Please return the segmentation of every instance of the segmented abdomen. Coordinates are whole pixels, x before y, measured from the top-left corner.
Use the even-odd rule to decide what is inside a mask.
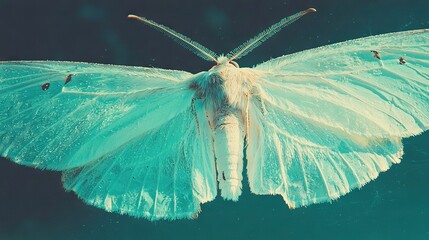
[[[221,191],[221,196],[226,199],[237,201],[239,196],[241,195],[243,162],[243,152],[244,136],[242,116],[240,111],[230,106],[223,106],[217,113],[214,120],[215,131],[214,136],[214,147],[216,159],[216,164],[218,175],[219,188]]]

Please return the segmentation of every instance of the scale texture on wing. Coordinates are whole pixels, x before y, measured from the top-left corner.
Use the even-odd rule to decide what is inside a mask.
[[[402,155],[402,145],[399,138],[386,139],[380,138],[363,138],[351,135],[336,129],[321,125],[316,122],[285,112],[268,102],[265,106],[265,114],[260,113],[255,105],[251,107],[247,149],[248,167],[248,175],[251,191],[256,194],[281,194],[289,206],[293,208],[319,202],[325,202],[337,198],[377,177],[379,172],[385,171],[394,163],[399,163]]]
[[[188,109],[182,112],[158,128],[148,132],[128,144],[122,148],[104,157],[82,167],[63,172],[63,181],[65,188],[74,191],[89,204],[111,211],[129,214],[138,217],[143,217],[154,220],[165,219],[190,218],[198,214],[200,204],[212,200],[216,196],[217,184],[215,177],[214,158],[211,130],[204,118],[202,104],[197,105],[195,110],[189,105]],[[199,127],[197,123],[194,111],[197,112]]]
[[[429,29],[387,34],[353,40],[288,55],[268,61],[255,68],[266,74],[260,82],[263,89],[265,101],[269,101],[284,110],[334,128],[338,128],[351,134],[372,137],[388,137],[392,136],[401,137],[416,135],[427,129],[429,125]],[[406,62],[400,62],[400,57]]]
[[[151,218],[180,218],[189,217],[198,210],[199,203],[209,201],[216,195],[216,185],[210,129],[200,120],[200,125],[196,126],[196,117],[204,116],[202,106],[198,102],[192,103],[194,92],[188,89],[187,80],[195,76],[185,72],[148,68],[61,62],[1,62],[0,67],[0,100],[2,107],[0,114],[0,155],[20,164],[40,168],[65,171],[64,176],[65,187],[74,191],[89,203],[113,211]],[[105,199],[101,206],[99,199]]]
[[[180,82],[192,76],[190,73],[147,68],[126,67],[80,63],[54,62],[2,62],[0,66],[0,100],[2,107],[0,114],[0,154],[20,164],[56,170],[63,170],[79,166],[104,155],[144,132],[159,126],[185,109],[190,103],[193,94],[182,90]]]
[[[305,51],[277,58],[261,64],[254,68],[260,71],[261,77],[258,82],[256,94],[252,100],[249,115],[249,127],[247,152],[248,164],[248,176],[252,192],[259,194],[281,194],[290,207],[297,207],[331,200],[339,197],[377,177],[380,172],[385,171],[394,163],[399,163],[402,155],[401,138],[419,134],[429,128],[429,30],[418,30],[364,38]]]

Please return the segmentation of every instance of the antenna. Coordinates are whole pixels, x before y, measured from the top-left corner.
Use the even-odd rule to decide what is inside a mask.
[[[285,27],[294,22],[306,14],[312,12],[316,12],[316,9],[310,7],[309,9],[299,12],[291,16],[284,18],[277,23],[273,25],[256,36],[252,38],[230,52],[227,56],[229,62],[235,59],[238,59],[248,54],[249,53],[265,41],[271,37]]]
[[[198,56],[208,61],[213,61],[219,64],[217,60],[218,56],[214,52],[210,50],[198,43],[193,41],[189,38],[167,27],[145,18],[130,14],[127,18],[138,20],[155,29],[163,33],[182,46],[191,51]]]

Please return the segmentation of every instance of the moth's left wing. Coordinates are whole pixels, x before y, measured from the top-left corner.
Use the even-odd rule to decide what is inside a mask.
[[[186,72],[149,68],[66,62],[37,61],[20,61],[16,62],[0,62],[0,154],[20,164],[54,170],[63,170],[80,166],[113,150],[144,132],[160,125],[189,105],[193,95],[182,83],[194,75]]]
[[[194,92],[188,88],[188,81],[199,76],[184,72],[150,68],[132,67],[66,62],[48,62],[0,62],[0,155],[20,164],[38,168],[64,171],[63,179],[65,188],[74,191],[89,204],[108,210],[151,219],[162,219],[190,218],[198,212],[200,204],[212,200],[217,194],[211,131],[205,118],[204,108],[200,100],[194,100]]]
[[[401,138],[418,134],[429,128],[429,30],[418,30],[383,35],[359,39],[301,52],[271,60],[256,67],[260,74],[250,106],[247,155],[248,161],[248,176],[252,192],[259,194],[281,194],[289,206],[293,207],[331,200],[337,198],[377,177],[379,172],[387,170],[392,164],[400,161],[402,154]]]
[[[201,100],[197,100],[183,111],[157,128],[143,134],[123,147],[81,167],[68,170],[63,173],[63,184],[66,189],[73,191],[88,204],[93,205],[111,212],[117,212],[138,217],[144,217],[151,220],[192,218],[197,216],[200,210],[200,204],[213,200],[217,193],[216,174],[214,164],[214,152],[212,146],[212,132],[205,117],[204,107]]]

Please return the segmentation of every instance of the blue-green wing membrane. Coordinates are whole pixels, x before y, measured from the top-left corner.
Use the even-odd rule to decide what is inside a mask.
[[[377,177],[379,172],[388,170],[392,163],[399,163],[403,152],[400,138],[377,138],[371,139],[357,137],[335,129],[327,127],[289,113],[279,113],[280,109],[271,104],[265,104],[265,114],[255,111],[256,106],[252,106],[252,112],[250,112],[250,126],[258,125],[257,129],[251,127],[249,133],[249,144],[247,148],[248,168],[248,174],[251,191],[257,194],[280,194],[291,208],[298,207],[320,202],[326,202],[339,197]]]
[[[394,163],[399,163],[402,155],[402,138],[419,134],[429,129],[429,30],[417,30],[370,37],[340,43],[288,55],[265,62],[255,67],[261,73],[257,94],[253,99],[250,117],[249,145],[247,149],[249,182],[252,192],[259,194],[281,194],[290,207],[295,207],[335,199],[377,177],[380,171],[385,171]]]
[[[211,132],[208,125],[198,127],[192,109],[187,109],[165,123],[159,128],[147,132],[138,140],[130,143],[115,152],[82,167],[65,171],[63,175],[63,181],[65,188],[76,192],[78,196],[88,203],[107,210],[128,214],[139,217],[143,216],[150,219],[166,219],[189,218],[198,213],[200,204],[213,199],[216,195],[216,186],[213,152],[211,148]],[[197,108],[198,112],[202,113],[202,108]]]
[[[167,218],[189,218],[198,211],[199,203],[209,201],[216,195],[213,152],[209,140],[211,138],[209,126],[196,126],[196,116],[200,116],[204,110],[192,105],[193,92],[188,90],[186,81],[194,75],[185,72],[148,68],[61,62],[2,62],[0,66],[0,100],[2,107],[0,114],[0,154],[20,164],[39,168],[64,171],[64,184],[67,189],[73,190],[88,203],[109,210],[152,219]],[[206,159],[205,164],[200,163],[201,159]]]

